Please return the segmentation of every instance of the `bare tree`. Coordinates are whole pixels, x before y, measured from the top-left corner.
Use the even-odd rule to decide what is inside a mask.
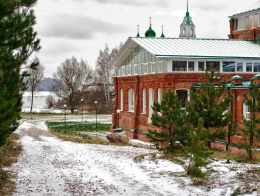
[[[52,108],[55,104],[56,102],[55,98],[51,95],[48,95],[45,102],[46,102],[48,108]]]
[[[74,113],[75,107],[79,103],[80,99],[80,94],[82,94],[86,89],[87,85],[91,82],[92,76],[92,70],[87,61],[81,59],[80,63],[75,57],[70,58],[72,59],[67,59],[57,68],[57,72],[53,74],[53,77],[55,81],[55,84],[53,88],[54,92],[60,97],[66,100],[67,103],[70,108],[71,112]]]
[[[118,69],[118,67],[115,67],[110,64],[111,61],[115,56],[118,52],[122,44],[118,47],[113,48],[110,52],[110,50],[107,44],[106,44],[104,50],[100,50],[99,55],[96,62],[96,83],[100,83],[102,85],[103,89],[104,95],[106,102],[110,102],[111,100],[111,95],[110,97],[111,90],[112,92],[111,86],[113,86],[113,77],[117,75]]]
[[[32,111],[34,98],[34,94],[37,88],[40,84],[40,83],[43,79],[44,75],[44,66],[39,63],[39,61],[38,57],[35,57],[33,61],[35,61],[33,62],[39,65],[34,68],[32,68],[27,71],[29,75],[28,78],[27,83],[29,90],[30,88],[31,94],[31,101],[30,114]]]

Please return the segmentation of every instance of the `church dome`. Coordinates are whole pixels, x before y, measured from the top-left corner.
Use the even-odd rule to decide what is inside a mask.
[[[145,37],[155,37],[156,35],[155,31],[153,30],[151,26],[152,26],[151,21],[151,16],[150,19],[150,24],[149,28],[145,33]]]
[[[155,37],[156,35],[155,31],[151,28],[151,24],[149,28],[145,33],[145,37]]]

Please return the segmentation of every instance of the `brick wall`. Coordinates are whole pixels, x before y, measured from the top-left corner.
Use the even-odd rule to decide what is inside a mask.
[[[154,101],[157,101],[158,96],[157,92],[160,87],[163,93],[169,89],[175,90],[178,89],[185,89],[189,90],[191,85],[196,83],[199,84],[200,80],[205,81],[205,73],[173,73],[168,73],[152,74],[132,76],[116,77],[114,81],[115,81],[115,91],[116,95],[115,99],[114,112],[112,115],[112,126],[116,126],[118,124],[117,119],[117,115],[116,110],[120,108],[120,90],[123,89],[123,111],[120,112],[119,117],[119,125],[125,130],[129,130],[146,131],[149,129],[158,129],[149,123],[148,124],[149,108],[149,90],[151,87],[154,91]],[[243,107],[243,95],[244,93],[248,94],[248,89],[234,89],[230,91],[233,98],[232,102],[233,110],[233,122],[237,121],[240,127],[242,125]],[[134,111],[129,113],[128,108],[128,91],[130,88],[134,90],[135,94],[134,103]],[[143,100],[143,96],[142,89],[146,89],[146,113],[143,113],[143,108],[142,104]],[[220,77],[227,82],[230,78],[236,74],[225,73],[221,73]],[[247,80],[251,78],[256,74],[245,74],[241,73],[240,76]],[[137,136],[143,140],[146,140],[144,135]],[[129,132],[130,137],[134,137],[130,134]]]
[[[221,150],[222,151],[226,151],[226,144],[221,143],[217,142],[210,142],[210,147],[213,149]],[[232,153],[236,153],[245,155],[245,156],[247,155],[247,151],[244,149],[240,149],[236,147],[232,146],[228,146],[228,151]]]
[[[228,35],[229,39],[236,39],[253,40],[257,40],[258,38],[259,33],[260,35],[260,27],[254,27],[246,29],[240,30],[235,30],[235,21],[236,20],[232,19],[230,21],[230,34]]]

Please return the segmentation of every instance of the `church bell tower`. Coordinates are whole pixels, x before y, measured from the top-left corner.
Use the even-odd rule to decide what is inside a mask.
[[[188,0],[187,1],[187,8],[186,15],[183,20],[182,24],[180,26],[180,32],[179,37],[182,38],[196,38],[195,30],[195,26],[192,21],[192,19],[189,14],[188,5]]]

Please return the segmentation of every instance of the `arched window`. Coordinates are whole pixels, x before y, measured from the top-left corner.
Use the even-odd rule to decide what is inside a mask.
[[[142,113],[146,113],[146,89],[143,89],[142,93],[143,97],[142,106]]]
[[[183,37],[184,36],[186,36],[186,30],[185,26],[182,30]]]
[[[186,109],[186,104],[188,100],[189,102],[189,94],[188,90],[184,89],[177,89],[176,92],[176,94],[179,98],[181,103],[181,107],[182,111],[186,112],[185,111]]]
[[[128,92],[128,111],[133,112],[134,110],[134,90],[133,89],[129,89]]]
[[[250,113],[248,105],[247,106],[244,102],[243,104],[243,116],[246,120],[250,120]]]
[[[193,36],[193,32],[194,32],[193,28],[191,28],[191,38]]]
[[[161,103],[162,99],[162,91],[159,87],[158,92],[158,103]]]
[[[154,91],[151,87],[149,90],[149,110],[148,123],[151,123],[151,119],[153,111],[152,106],[153,106],[154,98]]]
[[[120,110],[123,111],[123,89],[121,89],[120,92]]]

